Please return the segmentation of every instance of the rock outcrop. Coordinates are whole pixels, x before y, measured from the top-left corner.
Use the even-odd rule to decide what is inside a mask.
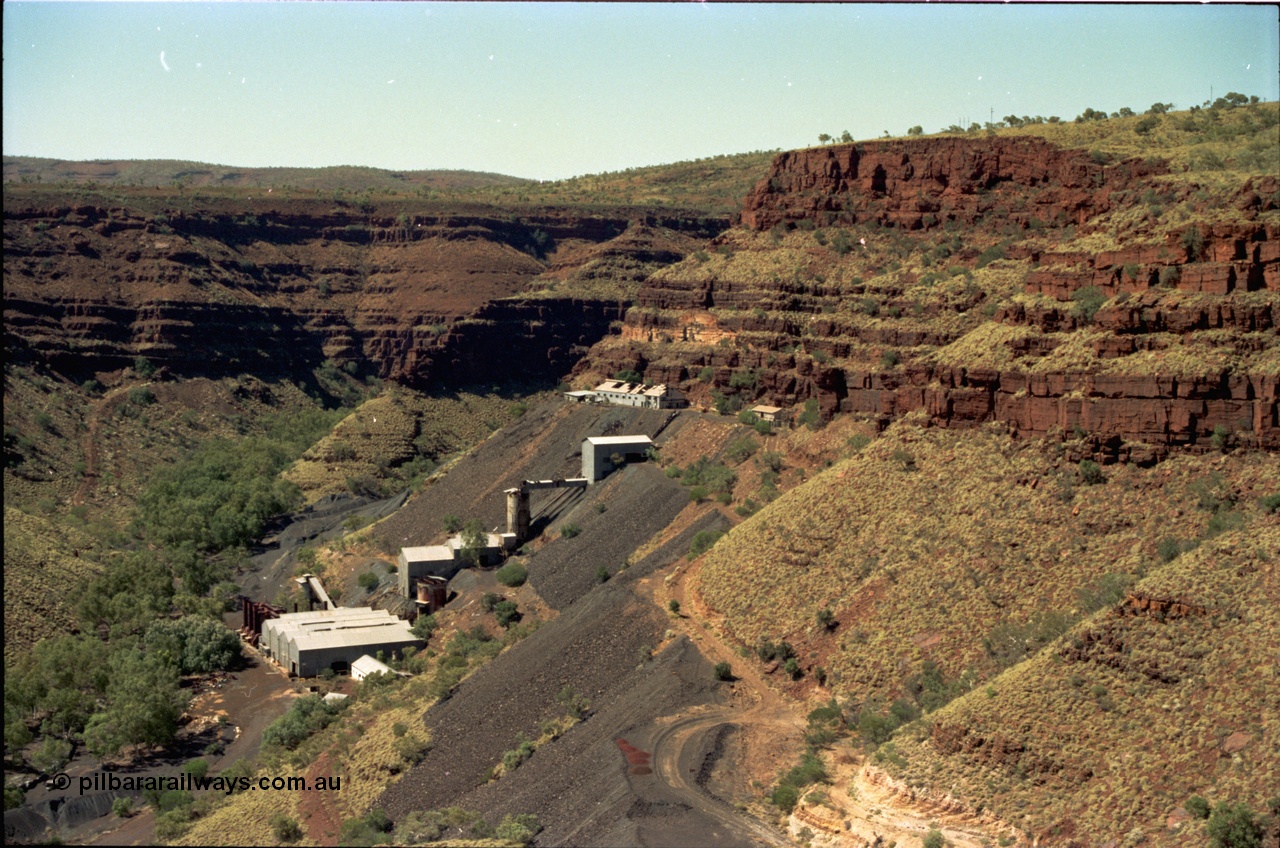
[[[772,170],[746,199],[740,221],[756,231],[808,219],[822,225],[873,223],[912,230],[925,229],[953,221],[970,225],[989,216],[1021,225],[1080,223],[1111,208],[1113,194],[1142,178],[1167,171],[1165,163],[1133,159],[1110,165],[1095,163],[1085,151],[1063,150],[1039,138],[952,138],[911,141],[889,141],[839,145],[783,153],[774,159]]]
[[[324,362],[420,387],[478,383],[555,381],[621,318],[640,276],[675,259],[725,228],[727,220],[627,208],[591,214],[552,207],[515,214],[487,207],[441,208],[441,204],[404,202],[394,212],[305,199],[237,203],[191,200],[178,209],[144,212],[149,200],[120,190],[127,205],[59,205],[35,190],[5,196],[5,301],[6,353],[11,359],[34,358],[79,379],[131,365],[139,356],[177,376],[247,373],[305,378]],[[629,283],[605,291],[574,283],[576,274],[603,273],[614,266]]]
[[[939,426],[963,427],[1001,420],[1026,435],[1088,436],[1094,457],[1105,461],[1153,462],[1174,447],[1207,448],[1214,437],[1238,444],[1280,448],[1279,379],[1273,361],[1280,287],[1280,182],[1271,177],[1247,180],[1231,199],[1232,215],[1118,240],[1109,216],[1130,211],[1143,195],[1186,200],[1195,194],[1191,185],[1174,190],[1158,180],[1169,168],[1160,160],[1129,160],[1108,164],[1085,151],[1061,149],[1037,138],[940,138],[834,146],[782,153],[743,203],[741,236],[722,235],[713,244],[728,260],[656,274],[642,286],[619,339],[606,338],[576,370],[594,375],[634,369],[651,382],[680,383],[695,398],[796,405],[815,399],[823,415],[846,412],[872,416],[882,423],[922,410]],[[1025,298],[996,297],[974,281],[939,297],[927,287],[974,272],[995,257],[1019,274]],[[927,253],[960,231],[957,252],[944,252],[946,272],[893,271],[903,256]],[[967,343],[976,357],[947,353],[987,320],[1011,329],[985,344]],[[1081,251],[1086,233],[1119,247]],[[785,251],[787,265],[770,264],[772,250]],[[876,256],[868,240],[890,245]],[[735,261],[733,251],[749,251],[751,259]]]

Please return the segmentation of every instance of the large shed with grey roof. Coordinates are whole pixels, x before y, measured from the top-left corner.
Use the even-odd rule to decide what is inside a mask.
[[[307,677],[318,675],[326,668],[346,672],[355,660],[366,654],[375,655],[380,651],[387,657],[401,653],[408,647],[421,647],[424,643],[412,633],[408,623],[385,611],[366,608],[340,608],[329,610],[287,614],[264,622],[260,642],[262,651],[291,675]]]

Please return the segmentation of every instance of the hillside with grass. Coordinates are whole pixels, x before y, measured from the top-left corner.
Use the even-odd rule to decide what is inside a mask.
[[[1225,845],[1225,827],[1274,840],[1280,827],[1276,655],[1280,481],[1280,106],[1231,95],[1202,109],[1082,114],[1076,121],[1010,116],[996,124],[771,153],[757,152],[539,183],[492,175],[357,169],[236,169],[190,163],[61,163],[5,158],[6,807],[45,791],[40,775],[107,763],[346,780],[345,793],[157,794],[129,838],[213,842],[599,844],[794,840],[839,848],[868,845]],[[402,677],[282,683],[278,720],[244,724],[253,759],[217,761],[240,737],[205,708],[241,669],[223,619],[238,593],[292,604],[293,577],[310,570],[345,604],[396,604],[394,552],[470,527],[502,527],[507,486],[579,473],[584,437],[644,432],[658,447],[592,487],[536,495],[534,534],[503,569],[464,569],[443,608],[416,621],[427,648],[391,659]],[[675,413],[566,403],[559,392],[613,378],[679,387],[695,408]],[[751,406],[780,405],[791,426],[760,421]],[[343,708],[303,690],[351,694]]]
[[[178,160],[97,160],[80,162],[20,156],[5,156],[3,162],[3,181],[16,184],[109,185],[158,188],[230,188],[238,191],[247,188],[336,192],[397,192],[427,194],[439,191],[458,191],[485,187],[526,185],[534,181],[490,173],[453,170],[434,170],[395,172],[369,167],[343,166],[312,168],[275,167],[247,168]]]
[[[1150,469],[1069,460],[1072,447],[1016,440],[996,427],[958,434],[909,419],[746,519],[705,555],[697,590],[722,623],[723,632],[758,664],[778,666],[779,686],[810,704],[834,698],[855,749],[879,749],[875,760],[913,786],[942,788],[973,810],[987,810],[1041,839],[1124,837],[1136,826],[1155,836],[1192,794],[1264,808],[1274,781],[1277,730],[1268,692],[1274,689],[1274,573],[1280,518],[1280,464],[1273,455],[1239,452],[1211,459],[1178,456]],[[1177,820],[1172,844],[1198,844],[1194,829]]]
[[[1274,752],[1280,744],[1275,637],[1278,627],[1280,520],[1272,519],[1220,534],[1158,568],[1132,586],[1123,601],[1085,619],[1033,657],[901,732],[891,770],[909,781],[943,786],[972,805],[995,809],[1045,841],[1093,843],[1101,836],[1133,840],[1135,831],[1169,845],[1204,845],[1208,836],[1192,798],[1274,814],[1280,773]]]

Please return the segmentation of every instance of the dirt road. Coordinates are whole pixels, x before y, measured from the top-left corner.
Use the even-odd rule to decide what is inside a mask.
[[[655,579],[651,587],[654,602],[664,609],[674,599],[683,613],[671,618],[710,663],[729,662],[734,672],[735,703],[730,707],[713,707],[699,713],[675,717],[651,740],[655,772],[671,786],[691,798],[702,798],[701,806],[713,815],[731,816],[741,827],[755,825],[752,835],[763,844],[785,844],[774,830],[750,818],[708,792],[707,782],[690,776],[705,777],[705,752],[709,739],[728,725],[742,733],[735,790],[751,795],[752,787],[770,787],[787,764],[797,761],[803,749],[806,705],[790,701],[770,686],[757,663],[742,658],[717,634],[718,615],[703,603],[696,590],[699,562],[679,565],[659,584]],[[853,848],[896,843],[911,845],[936,827],[955,848],[975,848],[992,842],[996,833],[1012,833],[1012,828],[988,815],[978,815],[950,797],[915,791],[867,762],[860,752],[845,749],[828,765],[833,783],[824,804],[800,803],[787,822],[789,834],[796,839],[813,840],[812,844]],[[754,789],[757,802],[763,789]]]

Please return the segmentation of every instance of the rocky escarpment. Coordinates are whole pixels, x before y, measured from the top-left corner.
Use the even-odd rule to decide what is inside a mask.
[[[654,275],[641,289],[618,339],[606,339],[578,369],[584,380],[626,369],[643,373],[647,381],[679,383],[695,398],[730,410],[758,399],[789,406],[815,399],[824,415],[850,411],[887,421],[920,410],[945,427],[1001,420],[1027,435],[1084,435],[1098,459],[1152,461],[1172,447],[1232,443],[1280,447],[1280,354],[1275,322],[1280,297],[1280,182],[1271,176],[1246,179],[1211,205],[1202,186],[1164,179],[1169,168],[1158,160],[1129,160],[1107,166],[1083,151],[1063,150],[1035,138],[941,139],[847,145],[779,154],[770,173],[744,201],[740,228],[717,237],[709,251]]]
[[[122,203],[58,204],[47,192],[18,190],[5,197],[5,291],[6,353],[12,358],[38,359],[80,378],[130,365],[140,356],[176,375],[304,375],[325,362],[421,387],[453,383],[556,379],[620,318],[640,278],[723,229],[727,221],[630,208],[596,213],[546,207],[515,214],[484,207],[453,207],[407,202],[388,209],[305,199],[232,203],[225,199],[164,204],[125,193]],[[588,278],[613,264],[630,283],[603,289],[578,283],[575,273]]]
[[[825,225],[871,223],[914,230],[938,227],[951,220],[969,225],[992,216],[1023,226],[1081,224],[1111,208],[1113,195],[1143,178],[1168,171],[1164,162],[1134,159],[1111,165],[1094,162],[1085,151],[1063,150],[1039,138],[956,138],[871,142],[785,152],[774,159],[772,170],[745,200],[740,221],[756,231],[807,219]]]

